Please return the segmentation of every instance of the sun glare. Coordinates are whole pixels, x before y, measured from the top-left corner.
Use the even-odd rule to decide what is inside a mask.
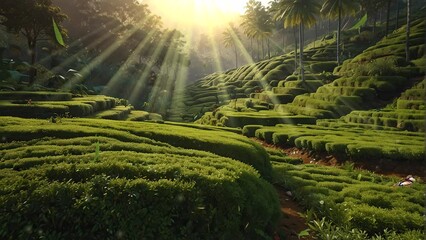
[[[244,13],[244,10],[247,0],[178,0],[180,1],[172,0],[146,0],[141,2],[146,2],[153,8],[153,12],[161,16],[166,25],[168,26],[180,28],[203,27],[214,28],[221,25],[226,24],[237,16]]]

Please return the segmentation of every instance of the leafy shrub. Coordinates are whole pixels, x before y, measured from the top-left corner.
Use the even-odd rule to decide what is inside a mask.
[[[364,145],[349,144],[347,147],[348,153],[351,158],[355,160],[359,159],[360,160],[366,160],[380,159],[382,156],[382,151],[380,147]]]
[[[400,99],[398,100],[397,101],[397,109],[411,109],[420,110],[424,110],[426,109],[425,104],[426,103],[422,100],[404,100]]]
[[[375,36],[373,32],[366,30],[367,31],[363,31],[359,34],[355,36],[350,38],[351,43],[352,42],[361,43],[368,43],[374,40],[375,38]]]
[[[337,67],[337,63],[334,61],[325,61],[323,62],[319,62],[311,64],[309,67],[313,73],[331,72],[333,72],[334,68]]]
[[[255,134],[256,130],[262,128],[262,125],[245,125],[243,128],[242,132],[244,136],[251,137],[255,137]]]
[[[288,88],[303,88],[310,91],[311,92],[313,92],[320,87],[324,85],[322,81],[318,80],[307,80],[305,81],[290,81],[284,82],[284,86]]]
[[[272,90],[273,93],[276,94],[285,94],[298,95],[303,94],[307,92],[307,90],[303,88],[299,88],[293,87],[295,88],[283,87],[274,87]]]
[[[295,96],[292,94],[271,94],[269,97],[272,103],[276,104],[278,103],[282,104],[287,103],[291,103],[293,101]]]
[[[30,99],[33,101],[67,101],[71,100],[72,96],[72,94],[71,93],[61,92],[35,92],[17,91],[11,92],[1,91],[0,94],[0,99],[5,100],[21,100]]]
[[[269,130],[266,128],[260,128],[256,130],[255,133],[256,138],[258,138],[265,141],[267,143],[272,143],[272,135],[274,132],[273,130]]]
[[[274,70],[269,71],[263,78],[262,80],[269,82],[273,80],[278,80],[283,79],[286,75],[283,71],[277,70],[274,69]]]
[[[261,147],[240,136],[224,132],[145,123],[81,119],[67,119],[60,124],[52,124],[42,120],[2,117],[1,131],[4,137],[0,145],[2,158],[19,164],[1,164],[0,171],[0,208],[2,212],[0,220],[2,238],[61,238],[65,239],[88,238],[113,238],[119,236],[132,239],[142,236],[149,239],[260,239],[271,234],[279,215],[278,199],[272,186],[262,179],[255,169],[247,165],[226,157],[235,154],[240,157],[267,160],[268,156]],[[208,148],[223,155],[182,148],[187,143],[194,148]],[[225,149],[232,144],[234,149]]]
[[[308,211],[308,220],[312,223],[318,223],[318,217],[323,218],[322,223],[314,227],[317,234],[334,234],[341,236],[353,236],[346,231],[342,231],[338,229],[353,229],[364,234],[362,239],[382,239],[381,236],[385,236],[391,239],[407,239],[401,236],[420,236],[422,231],[422,207],[424,199],[422,185],[416,185],[411,188],[391,188],[394,183],[394,179],[385,178],[373,173],[352,169],[340,169],[333,167],[310,165],[295,166],[284,163],[274,163],[275,172],[274,179],[281,185],[292,191],[293,195],[305,206],[313,211]],[[407,198],[416,193],[416,203],[412,203]],[[329,225],[325,225],[325,219],[329,219]]]

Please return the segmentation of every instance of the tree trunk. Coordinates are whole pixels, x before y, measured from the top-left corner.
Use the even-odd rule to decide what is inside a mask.
[[[299,50],[300,60],[299,58],[300,64],[300,73],[302,82],[306,81],[305,80],[304,72],[303,57],[304,38],[304,28],[303,21],[299,26]]]
[[[267,38],[267,44],[268,58],[269,60],[271,58],[270,47],[270,40],[271,39]]]
[[[30,86],[34,83],[36,75],[36,69],[34,66],[34,65],[36,61],[36,41],[34,40],[28,40],[28,43],[30,52],[31,66],[29,72],[29,86]]]
[[[259,62],[260,58],[260,42],[258,37],[257,39],[257,59]]]
[[[317,27],[318,29],[316,22],[315,24],[315,33],[314,46],[313,45],[314,49],[316,47],[316,43],[318,35],[318,31]]]
[[[254,58],[254,54],[253,43],[253,38],[250,38],[250,42],[251,56],[252,60]]]
[[[327,32],[330,33],[331,32],[330,28],[331,30],[331,24],[330,17],[328,17],[328,21]]]
[[[387,4],[387,8],[386,23],[386,30],[385,34],[386,38],[388,36],[389,26],[390,13],[391,7],[391,0],[388,0]]]
[[[285,30],[283,27],[282,32],[282,52],[284,55],[285,51]]]
[[[407,0],[407,18],[406,35],[406,42],[405,46],[406,56],[406,61],[409,62],[410,60],[409,45],[410,47],[409,41],[410,43],[410,26],[411,22],[410,15],[410,0]]]
[[[235,68],[239,67],[238,66],[238,55],[236,43],[234,43],[234,47],[235,57]]]
[[[341,0],[338,0],[338,10],[339,8],[338,17],[338,21],[337,38],[337,63],[339,67],[341,63],[340,56],[340,44],[341,38],[340,40],[341,28],[341,9],[342,5],[341,4]]]
[[[397,11],[396,16],[396,23],[395,30],[399,28],[399,23],[400,7],[399,0],[397,0],[396,3],[397,5],[396,6],[397,10],[395,11]]]
[[[297,41],[296,28],[293,28],[293,32],[295,43],[294,58],[294,71],[298,70],[297,69],[297,45],[298,47]]]
[[[377,33],[376,32],[376,27],[377,17],[377,13],[373,13],[374,17],[373,15],[373,34]]]

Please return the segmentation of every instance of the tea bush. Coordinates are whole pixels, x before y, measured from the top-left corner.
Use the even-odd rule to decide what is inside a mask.
[[[118,236],[131,239],[142,237],[149,239],[262,239],[270,235],[279,216],[278,198],[272,186],[260,177],[259,171],[266,179],[271,170],[266,151],[258,145],[242,136],[212,129],[199,129],[161,124],[85,119],[64,119],[59,123],[53,123],[42,120],[1,117],[0,126],[1,139],[0,148],[0,208],[2,213],[0,217],[0,238],[59,238],[63,239],[90,238],[114,238]],[[261,168],[257,169],[236,160],[244,161]]]
[[[284,163],[274,163],[274,179],[280,185],[291,191],[297,200],[304,204],[307,209],[313,209],[319,218],[326,218],[335,226],[341,228],[347,227],[365,232],[368,237],[386,235],[392,233],[396,235],[418,236],[423,230],[423,211],[422,207],[424,199],[423,190],[425,184],[417,183],[410,188],[397,187],[393,186],[397,180],[393,178],[385,177],[366,171],[349,169],[348,170],[331,167],[312,165],[292,165]],[[321,228],[316,230],[322,232]]]
[[[31,99],[33,101],[70,101],[72,97],[72,93],[62,92],[45,92],[19,91],[15,91],[11,92],[1,91],[0,94],[0,99],[5,100],[27,100]]]
[[[369,159],[373,160],[384,159],[400,161],[406,160],[413,161],[422,161],[424,153],[423,140],[423,136],[421,132],[412,132],[392,130],[374,130],[366,128],[355,128],[351,124],[347,126],[340,123],[336,122],[336,126],[330,125],[323,126],[319,125],[301,125],[297,126],[282,124],[275,127],[264,127],[256,130],[257,137],[270,141],[277,145],[284,146],[291,146],[319,152],[325,152],[338,156],[351,158],[354,160],[364,160]],[[419,125],[423,122],[425,120],[419,120]],[[264,135],[263,132],[268,132],[268,135]]]
[[[310,70],[314,73],[331,72],[333,72],[334,68],[337,67],[337,63],[334,61],[324,61],[320,62],[314,63],[309,66]]]

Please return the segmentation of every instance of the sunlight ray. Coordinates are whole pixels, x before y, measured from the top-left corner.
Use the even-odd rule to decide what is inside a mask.
[[[126,60],[120,67],[116,73],[115,73],[107,84],[102,92],[104,94],[113,94],[118,84],[120,84],[121,77],[123,76],[126,70],[128,70],[128,66],[136,62],[138,55],[146,46],[147,43],[152,40],[152,38],[156,33],[157,35],[157,30],[153,29],[148,34],[145,38],[136,48]]]
[[[79,79],[75,77],[71,79],[65,84],[66,88],[70,88],[76,84],[78,84],[80,81],[90,75],[91,71],[97,66],[101,63],[107,58],[115,51],[131,36],[139,29],[137,26],[135,26],[125,32],[127,33],[121,38],[121,39],[114,43],[106,49],[100,54],[96,57],[85,67],[79,72],[82,76],[82,79]],[[148,19],[144,19],[145,22]]]
[[[140,76],[132,92],[129,97],[129,102],[134,102],[138,97],[144,88],[146,83],[147,83],[148,76],[151,72],[149,71],[154,67],[155,63],[154,61],[148,61],[147,67],[146,68]],[[162,37],[156,48],[151,56],[152,59],[156,59],[160,54],[164,47],[165,47],[166,37]]]
[[[79,55],[80,55],[87,50],[85,49],[90,49],[96,46],[104,41],[108,38],[108,35],[103,35],[103,36],[95,41],[92,42],[87,46],[63,61],[57,66],[54,67],[51,71],[56,74],[59,74],[62,70],[63,72],[63,67],[68,65],[77,59]],[[75,47],[76,47],[81,44],[81,42],[105,30],[106,29],[100,28],[97,29],[77,39],[68,45],[66,48],[62,47],[58,50],[53,53],[56,54],[61,54],[66,53],[68,49]],[[38,61],[40,65],[41,64],[47,63],[47,62],[53,54],[49,54],[49,55],[45,57]],[[114,22],[115,21],[111,21],[106,24],[106,28],[109,29],[109,28]],[[116,31],[122,27],[118,26],[112,29],[110,30],[112,31]]]
[[[163,113],[161,107],[165,103],[167,99],[167,87],[172,84],[169,82],[175,80],[174,76],[176,75],[177,65],[178,65],[179,53],[175,48],[177,43],[173,42],[167,51],[165,59],[160,69],[160,73],[167,73],[162,75],[161,74],[160,79],[157,79],[150,93],[149,98],[149,102],[151,107],[151,111],[159,113]],[[177,32],[171,37],[173,38],[176,36]],[[160,104],[157,103],[160,99]],[[158,104],[160,107],[157,107]]]

